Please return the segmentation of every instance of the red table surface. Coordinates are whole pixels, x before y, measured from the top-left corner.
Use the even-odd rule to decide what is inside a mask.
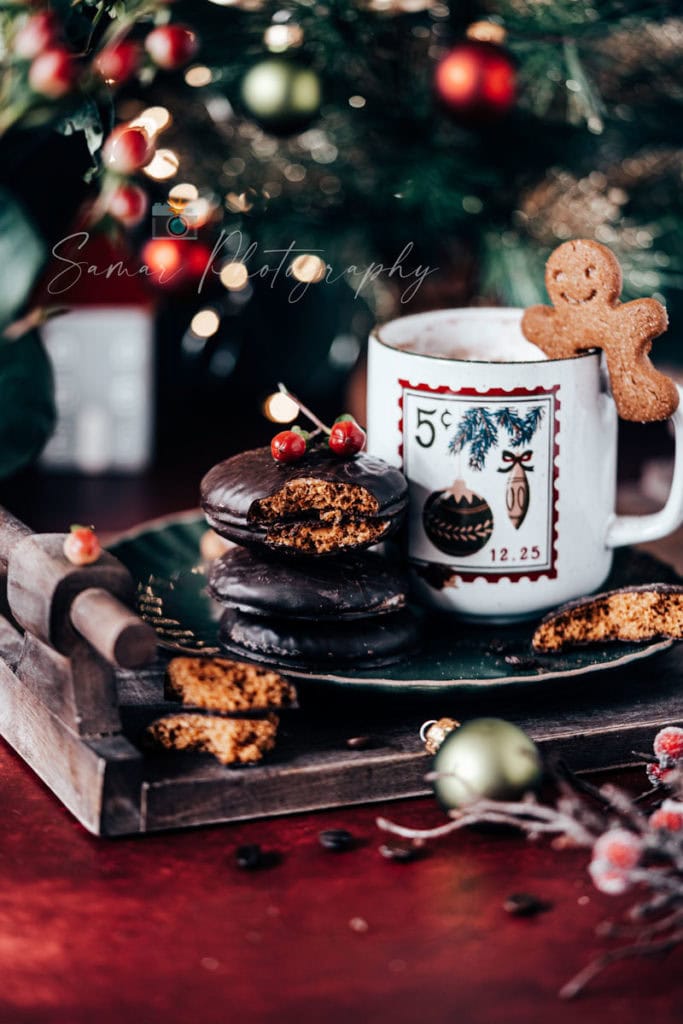
[[[374,824],[378,812],[423,827],[444,820],[433,801],[425,799],[129,839],[103,840],[89,836],[4,743],[0,741],[0,872],[0,1022],[178,1024],[365,1022],[489,1024],[561,1024],[578,1021],[667,1023],[681,1020],[683,950],[662,959],[630,961],[612,967],[578,1000],[564,1004],[555,996],[562,983],[605,945],[594,933],[600,920],[617,917],[627,902],[596,893],[586,873],[586,851],[554,852],[547,843],[533,844],[516,836],[467,832],[440,841],[423,860],[403,864],[387,861],[377,852],[381,837]],[[241,870],[233,864],[236,845],[255,842],[282,852],[280,865],[257,873]],[[515,891],[528,891],[553,902],[552,910],[533,919],[512,918],[501,908],[504,898]],[[345,853],[328,853],[317,843],[319,830],[345,826],[359,838],[359,848]],[[352,919],[365,921],[367,930],[353,930]]]

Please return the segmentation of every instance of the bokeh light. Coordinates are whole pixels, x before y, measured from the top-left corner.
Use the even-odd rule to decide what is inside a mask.
[[[191,329],[196,336],[203,338],[207,338],[215,334],[220,325],[220,318],[214,309],[203,309],[195,314],[191,322]]]
[[[144,173],[149,177],[155,180],[165,180],[171,178],[178,172],[179,166],[179,160],[177,154],[173,151],[169,149],[158,149],[150,162],[143,169]]]
[[[294,259],[290,266],[292,275],[299,281],[305,283],[317,283],[324,277],[326,270],[326,265],[320,257],[312,254],[302,254]]]
[[[280,392],[275,392],[267,397],[263,406],[264,415],[273,422],[282,423],[289,423],[296,419],[299,413],[298,405],[288,396]]]
[[[248,281],[248,270],[244,263],[237,261],[233,261],[225,265],[220,272],[220,279],[225,288],[229,290],[240,290],[244,288]]]

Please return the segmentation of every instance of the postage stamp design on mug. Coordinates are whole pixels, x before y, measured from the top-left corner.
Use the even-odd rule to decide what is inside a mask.
[[[399,454],[411,488],[409,519],[411,562],[427,566],[437,564],[449,568],[440,586],[482,578],[487,581],[555,578],[559,484],[559,385],[548,387],[477,390],[469,387],[457,390],[400,380]]]

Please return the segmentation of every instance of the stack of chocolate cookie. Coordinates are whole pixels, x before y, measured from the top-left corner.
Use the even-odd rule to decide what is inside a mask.
[[[221,642],[228,652],[279,666],[314,671],[348,667],[369,668],[399,661],[417,645],[417,622],[407,606],[407,584],[403,575],[378,554],[362,550],[388,538],[400,524],[407,505],[407,483],[402,473],[378,459],[362,453],[342,459],[320,443],[294,463],[275,462],[268,447],[238,454],[212,468],[201,483],[201,505],[212,528],[238,545],[212,564],[209,575],[209,591],[226,608],[220,626]]]

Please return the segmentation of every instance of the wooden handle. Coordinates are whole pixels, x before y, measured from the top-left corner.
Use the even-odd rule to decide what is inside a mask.
[[[30,535],[32,531],[8,511],[0,506],[0,562],[7,563],[10,552],[17,542]]]
[[[153,661],[156,655],[157,639],[154,630],[110,593],[100,588],[89,588],[79,593],[73,600],[70,610],[71,623],[80,635],[109,663],[124,668],[136,668]]]

